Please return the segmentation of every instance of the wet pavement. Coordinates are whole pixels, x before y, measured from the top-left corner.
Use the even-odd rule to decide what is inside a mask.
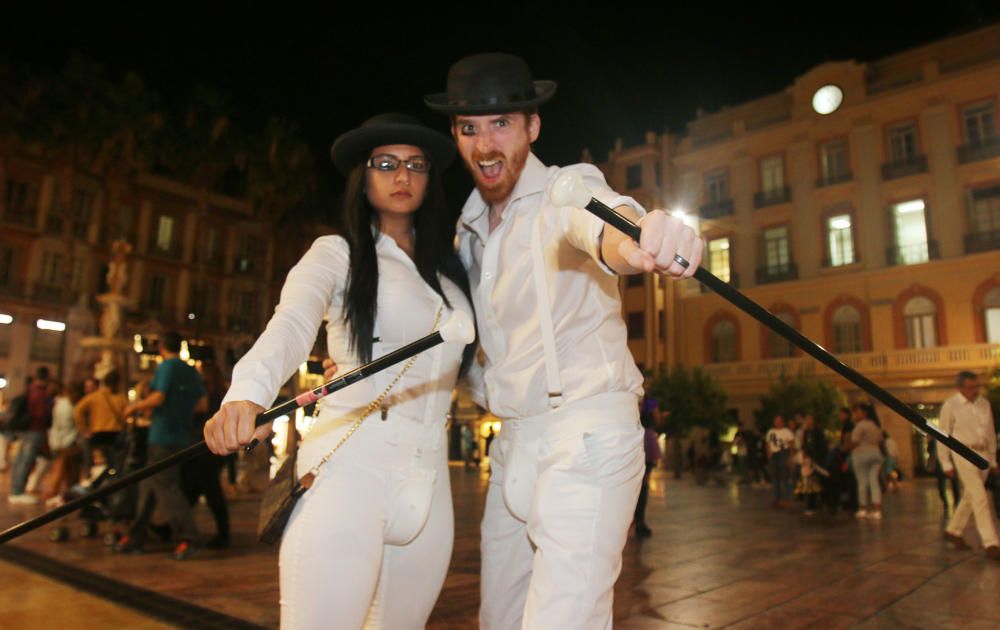
[[[985,560],[971,525],[965,536],[974,549],[959,552],[942,542],[943,509],[931,480],[908,481],[887,497],[883,521],[857,520],[851,513],[804,515],[800,503],[780,511],[769,507],[770,491],[731,483],[699,485],[689,476],[679,481],[658,470],[652,478],[647,521],[655,533],[645,540],[628,539],[615,595],[615,623],[619,628],[1000,628],[1000,562]],[[100,540],[78,537],[79,519],[67,516],[72,538],[59,544],[48,541],[52,524],[13,542],[7,554],[0,553],[0,628],[74,627],[70,620],[81,620],[79,627],[109,626],[133,628],[165,627],[162,614],[130,608],[138,593],[154,591],[162,601],[190,607],[189,616],[203,608],[262,627],[278,627],[277,550],[256,542],[257,496],[251,495],[231,501],[234,546],[224,551],[204,551],[182,563],[169,558],[166,544],[138,556],[116,556]],[[485,474],[451,467],[456,509],[456,543],[449,574],[429,626],[436,629],[475,627],[479,595],[478,527],[486,485]],[[41,512],[40,506],[10,506],[0,492],[0,529]],[[15,551],[67,572],[79,574],[74,584],[29,570]],[[89,580],[129,587],[131,599],[105,588],[100,597],[84,591]],[[206,506],[197,507],[197,520],[204,533],[214,531]],[[61,616],[55,625],[43,621],[57,605]],[[0,488],[7,488],[7,474],[2,474]],[[190,624],[168,620],[167,625],[184,626]]]

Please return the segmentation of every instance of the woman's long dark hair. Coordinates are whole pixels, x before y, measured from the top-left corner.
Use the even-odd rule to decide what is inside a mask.
[[[379,229],[379,216],[369,202],[365,190],[366,164],[360,163],[351,172],[347,180],[344,208],[344,236],[350,245],[350,266],[346,291],[344,314],[350,330],[350,347],[356,350],[362,363],[371,362],[379,277],[374,235],[371,228]],[[414,247],[414,263],[423,280],[452,307],[442,289],[437,274],[441,274],[456,284],[472,305],[468,277],[454,249],[455,217],[448,210],[439,169],[432,165],[423,202],[414,215],[415,242]],[[460,373],[464,373],[474,356],[475,343],[465,347]]]

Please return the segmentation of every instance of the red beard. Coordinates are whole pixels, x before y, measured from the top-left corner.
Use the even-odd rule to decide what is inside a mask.
[[[526,143],[510,157],[496,150],[487,154],[475,152],[470,159],[466,159],[466,166],[472,175],[477,189],[484,201],[491,204],[504,201],[509,198],[517,182],[526,162],[530,149],[530,144]],[[489,182],[482,180],[482,173],[478,165],[479,161],[496,160],[503,161],[503,169],[501,177],[495,181]]]

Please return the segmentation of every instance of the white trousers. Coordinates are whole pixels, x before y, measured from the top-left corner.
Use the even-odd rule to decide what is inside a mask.
[[[998,537],[991,512],[987,493],[984,485],[988,472],[979,469],[961,457],[956,456],[953,458],[956,472],[962,484],[962,493],[960,502],[946,528],[948,533],[958,536],[962,536],[971,516],[973,516],[983,547],[998,546]]]
[[[314,484],[297,503],[283,537],[280,552],[280,588],[281,626],[284,630],[381,628],[403,630],[424,628],[443,585],[452,551],[454,523],[443,426],[428,429],[390,415],[385,423],[376,416],[368,419],[322,468]],[[315,461],[316,444],[300,450],[300,475]],[[343,423],[318,443],[328,446],[343,434]],[[399,432],[400,424],[411,430]]]
[[[575,630],[611,628],[613,587],[621,568],[621,558],[644,473],[643,432],[639,424],[637,398],[631,393],[611,393],[572,403],[541,416],[506,421],[491,448],[491,474],[482,526],[482,564],[480,626],[484,630],[538,629]]]

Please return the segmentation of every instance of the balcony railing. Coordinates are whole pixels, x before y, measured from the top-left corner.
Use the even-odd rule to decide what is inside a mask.
[[[708,202],[699,207],[699,215],[701,219],[712,219],[733,214],[733,203],[732,199],[721,199]]]
[[[148,253],[149,255],[178,260],[181,258],[181,245],[179,241],[172,242],[168,247],[164,248],[154,240],[149,245]]]
[[[760,208],[790,202],[791,200],[791,190],[788,186],[780,188],[757,192],[754,196],[754,204],[755,208]]]
[[[62,286],[46,285],[36,285],[34,289],[32,297],[38,301],[61,305],[72,304],[75,300],[76,296],[76,292],[67,288]]]
[[[10,224],[18,225],[30,228],[36,228],[37,216],[37,210],[34,208],[13,208],[8,206],[5,211],[3,217],[3,221]]]
[[[915,243],[904,245],[891,246],[886,249],[887,263],[889,266],[919,264],[938,259],[939,255],[938,244],[936,240],[931,240],[927,242]]]
[[[882,164],[882,180],[890,180],[927,172],[928,168],[927,159],[927,155],[917,155],[901,160]]]
[[[983,140],[979,142],[966,144],[958,147],[957,152],[958,162],[962,164],[994,158],[1000,156],[1000,136]]]
[[[924,376],[931,373],[951,375],[964,369],[972,370],[993,369],[1000,360],[1000,344],[980,344],[967,346],[949,346],[933,348],[895,350],[879,352],[837,355],[837,359],[854,370],[871,377],[903,373]],[[833,372],[811,357],[800,357],[704,365],[704,369],[713,377],[724,382],[769,381],[782,375],[832,376]]]
[[[848,172],[846,173],[840,173],[821,176],[816,182],[816,187],[819,188],[831,186],[842,183],[848,182],[853,180],[853,174]]]
[[[991,230],[993,231],[976,232],[965,235],[964,239],[965,247],[965,252],[970,254],[998,249],[1000,249],[1000,230]]]
[[[853,257],[850,261],[844,260],[838,261],[836,265],[829,256],[824,256],[821,261],[821,266],[824,268],[836,268],[849,266],[860,262],[860,259],[857,253],[854,253]]]
[[[794,280],[798,279],[797,265],[793,262],[780,265],[758,267],[756,271],[756,281],[758,285]]]
[[[11,281],[12,282],[0,282],[0,297],[9,298],[26,298],[28,295],[25,284]]]

